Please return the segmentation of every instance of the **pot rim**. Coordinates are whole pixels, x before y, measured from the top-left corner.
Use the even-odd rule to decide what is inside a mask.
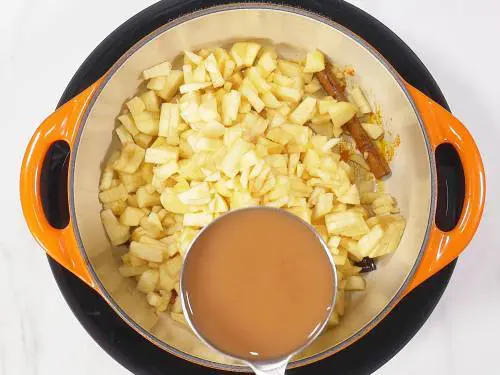
[[[291,361],[288,368],[300,367],[320,360],[334,354],[359,340],[380,322],[396,305],[404,296],[406,291],[419,267],[426,250],[435,214],[437,195],[437,174],[435,166],[435,159],[425,125],[418,109],[401,76],[383,56],[365,40],[347,28],[326,17],[308,10],[301,9],[293,6],[264,3],[235,3],[213,6],[184,15],[159,27],[129,48],[112,66],[105,74],[100,82],[82,116],[71,153],[68,176],[69,211],[78,248],[98,291],[114,311],[134,330],[153,344],[173,355],[196,364],[219,370],[238,372],[247,372],[251,369],[247,366],[222,364],[196,357],[179,350],[160,340],[136,323],[114,300],[106,290],[93,267],[87,255],[80,235],[75,207],[74,173],[77,153],[84,127],[94,105],[101,92],[114,75],[131,56],[149,42],[172,28],[194,19],[216,13],[230,11],[259,10],[289,13],[323,23],[342,33],[367,50],[378,60],[397,82],[412,107],[423,135],[429,159],[429,167],[431,175],[431,196],[428,220],[423,241],[416,260],[412,268],[398,291],[384,308],[369,322],[347,339],[324,351],[303,359]]]

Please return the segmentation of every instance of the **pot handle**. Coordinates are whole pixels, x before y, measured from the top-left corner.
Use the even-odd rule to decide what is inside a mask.
[[[43,166],[47,153],[53,144],[58,141],[66,141],[71,149],[75,140],[81,118],[99,82],[97,82],[63,105],[48,117],[38,128],[33,135],[26,149],[21,169],[20,180],[20,195],[24,217],[31,232],[37,241],[53,259],[77,276],[91,287],[95,288],[94,284],[79,249],[73,229],[71,219],[66,227],[62,229],[56,229],[49,223],[45,215],[42,203],[40,180]]]
[[[406,293],[408,293],[420,284],[443,268],[459,256],[472,239],[479,225],[485,202],[485,172],[479,151],[471,135],[462,123],[449,112],[407,82],[406,86],[418,109],[425,125],[431,146],[434,152],[439,145],[446,143],[451,144],[457,152],[463,167],[465,180],[465,197],[461,216],[455,228],[448,232],[441,231],[433,222],[430,232],[427,248],[419,267],[411,283],[408,287]]]

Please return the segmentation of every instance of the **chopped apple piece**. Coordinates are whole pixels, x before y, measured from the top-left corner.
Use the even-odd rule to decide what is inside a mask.
[[[166,138],[168,144],[175,145],[178,140],[178,128],[180,123],[180,119],[179,104],[163,103],[161,106],[158,135]]]
[[[187,213],[185,214],[184,215],[183,224],[184,226],[193,227],[203,227],[207,225],[213,220],[213,216],[211,214],[207,213]]]
[[[192,92],[201,90],[211,86],[212,84],[209,82],[205,82],[201,83],[193,83],[185,84],[181,85],[179,89],[181,94],[191,93]]]
[[[115,131],[122,145],[123,144],[129,143],[133,142],[133,138],[131,134],[129,133],[125,127],[126,126],[121,125],[115,129]]]
[[[139,97],[135,96],[130,100],[126,103],[126,105],[133,117],[145,111],[146,107],[144,103]]]
[[[164,87],[167,80],[167,77],[165,76],[159,76],[161,77],[157,77],[150,79],[147,85],[147,87],[149,90],[153,90],[158,91],[162,89]]]
[[[133,116],[136,127],[143,133],[152,136],[158,135],[159,123],[159,116],[157,117],[154,113],[145,111],[140,113]]]
[[[179,70],[172,70],[167,77],[164,85],[162,89],[157,91],[157,93],[162,99],[169,102],[176,93],[181,85],[183,81],[183,72]]]
[[[291,77],[301,76],[303,69],[299,64],[289,61],[280,59],[279,61],[278,59],[278,67],[281,72],[286,75],[286,76]]]
[[[130,237],[129,227],[120,223],[111,210],[108,209],[101,212],[100,216],[105,230],[109,238],[112,245],[117,246],[124,243],[128,241]]]
[[[300,91],[297,89],[289,87],[276,85],[272,85],[272,89],[277,98],[286,101],[295,102],[295,103],[299,102],[302,96]]]
[[[164,62],[143,71],[143,75],[144,79],[148,80],[149,79],[162,76],[168,76],[172,69],[172,66],[170,62]]]
[[[257,66],[259,67],[260,71],[263,71],[268,75],[274,71],[277,67],[277,62],[271,51],[265,51],[259,58]]]
[[[153,145],[145,151],[145,159],[144,159],[146,163],[159,164],[164,164],[172,161],[176,161],[178,158],[179,150],[175,147],[165,145],[155,146]]]
[[[184,50],[184,56],[186,60],[190,63],[195,65],[199,65],[203,60],[204,59],[200,56],[199,55],[187,50]]]
[[[221,87],[224,85],[225,81],[220,70],[216,59],[214,55],[210,54],[205,60],[205,66],[212,82],[213,87],[216,88]]]
[[[306,63],[304,68],[304,72],[309,73],[314,73],[323,71],[325,68],[325,59],[323,53],[316,49],[314,51],[307,53],[306,59]]]
[[[371,107],[366,98],[366,97],[361,89],[358,85],[354,85],[354,86],[350,91],[349,89],[349,93],[353,100],[355,105],[358,107],[361,114],[367,114],[372,112]]]
[[[309,120],[310,120],[314,113],[316,109],[316,105],[317,101],[315,98],[310,97],[306,97],[295,109],[289,116],[290,121],[296,124],[301,125],[305,124]]]
[[[149,193],[146,188],[146,186],[140,186],[142,187],[138,188],[136,194],[137,204],[139,208],[143,208],[150,207],[161,204],[159,194],[155,192]]]
[[[369,229],[363,217],[360,213],[354,212],[342,212],[330,214],[325,217],[325,223],[327,227],[328,231],[331,235],[340,235],[348,237],[363,235],[369,232]]]
[[[364,278],[363,277],[358,275],[353,275],[355,276],[349,276],[346,280],[344,290],[349,291],[361,291],[365,290],[366,286],[366,282]]]
[[[331,212],[331,211],[333,207],[333,201],[334,197],[332,193],[324,193],[326,194],[321,194],[318,198],[317,204],[314,208],[313,213],[313,219],[316,220],[322,217]]]
[[[132,136],[135,136],[140,133],[136,126],[132,116],[130,113],[128,113],[118,117],[118,121],[123,125]]]
[[[158,97],[154,91],[148,90],[140,96],[141,99],[145,105],[146,109],[146,111],[153,112],[160,112],[160,101]]]
[[[352,104],[348,102],[338,102],[334,104],[329,108],[329,114],[334,127],[339,128],[352,119],[355,115],[357,111],[357,107]]]
[[[245,97],[255,110],[259,113],[264,109],[265,105],[258,95],[258,92],[254,85],[247,79],[244,79],[239,89],[242,96]]]
[[[133,143],[128,143],[123,146],[119,159],[114,162],[113,167],[116,171],[127,173],[135,173],[144,159],[145,154],[145,150],[138,146]]]
[[[342,203],[357,205],[361,204],[360,203],[360,199],[359,192],[357,187],[354,183],[344,195],[338,197],[338,201]]]
[[[375,140],[380,138],[383,136],[384,132],[383,127],[377,124],[367,123],[362,123],[363,128],[370,137],[370,138]]]
[[[128,206],[120,216],[119,220],[121,224],[129,226],[138,226],[140,222],[140,221],[145,215],[145,214],[141,209],[134,207],[132,207]]]
[[[376,225],[371,228],[369,232],[362,237],[358,242],[358,244],[361,256],[364,257],[368,256],[374,249],[382,239],[384,235],[384,231],[381,225]]]
[[[223,121],[224,125],[229,126],[233,124],[233,122],[237,120],[238,114],[239,109],[241,101],[241,96],[239,92],[235,90],[232,90],[223,96],[222,107]]]

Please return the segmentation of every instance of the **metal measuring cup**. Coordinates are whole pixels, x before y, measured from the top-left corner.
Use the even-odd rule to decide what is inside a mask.
[[[318,337],[325,327],[334,309],[337,292],[337,275],[335,266],[331,255],[326,243],[312,226],[294,215],[284,210],[270,207],[260,206],[255,206],[232,211],[225,214],[219,217],[201,230],[191,243],[185,255],[180,275],[180,288],[179,288],[183,311],[186,320],[189,326],[199,339],[211,348],[231,358],[241,361],[247,365],[258,375],[281,375],[285,374],[286,368],[292,357],[302,351],[308,346]],[[235,357],[213,346],[197,329],[191,320],[191,316],[188,312],[188,305],[183,277],[185,274],[185,270],[189,254],[194,245],[204,234],[213,225],[220,220],[238,212],[246,210],[270,210],[278,212],[281,214],[290,216],[299,221],[312,232],[321,244],[323,249],[327,255],[331,266],[333,284],[333,296],[330,310],[322,323],[318,325],[305,343],[294,351],[280,358],[264,361],[250,361],[246,359]]]

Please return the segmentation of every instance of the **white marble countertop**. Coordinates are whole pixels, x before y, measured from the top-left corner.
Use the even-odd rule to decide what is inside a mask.
[[[86,1],[48,0],[21,0],[4,2],[0,14],[0,42],[4,47],[0,59],[0,77],[3,84],[0,96],[2,143],[0,147],[0,158],[5,178],[0,195],[0,294],[3,298],[0,313],[0,375],[98,374],[128,374],[126,370],[99,348],[73,316],[57,287],[44,255],[27,230],[19,205],[18,180],[21,160],[27,141],[40,121],[51,112],[76,69],[98,43],[124,21],[155,1],[149,0],[90,0]],[[500,191],[500,164],[497,160],[500,135],[500,123],[494,114],[498,107],[500,81],[498,76],[500,21],[500,3],[494,0],[430,0],[410,1],[388,0],[354,0],[355,4],[372,14],[394,31],[415,51],[435,77],[456,115],[468,125],[482,151],[487,173],[489,194],[483,221],[477,235],[459,262],[450,284],[438,306],[428,321],[411,342],[376,374],[388,375],[439,374],[462,375],[478,373],[498,373],[500,298],[500,247],[495,236],[500,218],[500,203],[494,193]]]

